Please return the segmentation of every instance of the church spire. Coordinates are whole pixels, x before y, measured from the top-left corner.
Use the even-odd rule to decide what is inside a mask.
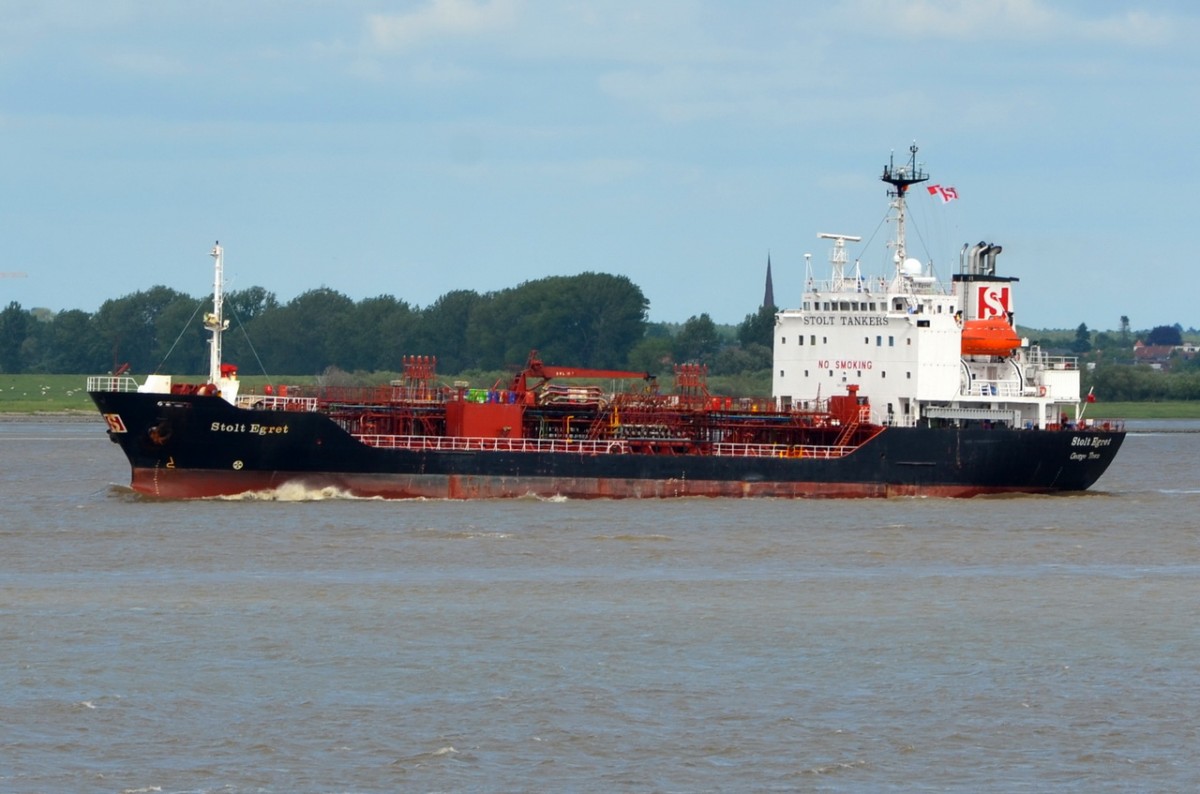
[[[774,298],[770,254],[768,253],[764,298],[762,306],[775,308],[776,304]]]

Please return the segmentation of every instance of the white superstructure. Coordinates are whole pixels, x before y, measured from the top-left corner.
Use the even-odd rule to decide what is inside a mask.
[[[810,267],[799,307],[777,312],[774,342],[773,396],[782,404],[804,409],[857,383],[860,394],[869,399],[874,421],[895,426],[984,423],[1000,426],[1045,428],[1065,420],[1080,421],[1080,379],[1077,358],[1050,355],[1018,338],[1013,323],[1015,278],[996,275],[996,259],[1002,248],[984,243],[963,247],[958,270],[949,285],[937,280],[931,268],[908,256],[905,241],[905,198],[909,186],[929,179],[917,164],[915,144],[908,165],[885,167],[882,179],[894,187],[889,191],[891,219],[895,223],[894,272],[889,276],[863,277],[857,263],[847,272],[846,242],[859,242],[860,237],[827,233],[818,236],[832,241],[829,279],[814,279]]]

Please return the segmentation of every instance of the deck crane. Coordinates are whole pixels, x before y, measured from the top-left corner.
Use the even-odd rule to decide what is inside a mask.
[[[538,356],[538,352],[534,350],[530,354],[524,369],[514,377],[511,387],[512,391],[518,394],[524,394],[529,391],[535,391],[544,386],[552,379],[640,379],[646,381],[648,385],[653,385],[657,377],[647,372],[569,367],[562,367],[544,364]],[[530,378],[541,379],[531,386],[528,382]]]

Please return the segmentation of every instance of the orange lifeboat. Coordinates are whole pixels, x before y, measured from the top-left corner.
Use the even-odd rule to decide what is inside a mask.
[[[968,320],[963,325],[961,336],[961,355],[986,355],[1007,357],[1012,355],[1013,351],[1020,346],[1020,340],[1012,326],[1006,320],[999,318]]]

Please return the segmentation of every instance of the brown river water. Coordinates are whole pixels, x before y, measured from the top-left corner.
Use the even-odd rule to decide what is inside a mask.
[[[99,422],[34,419],[0,421],[0,649],[1,792],[204,792],[1191,791],[1200,789],[1200,477],[1200,422],[1137,422],[1116,462],[1092,492],[1073,496],[841,501],[756,500],[383,502],[295,493],[271,500],[153,501],[128,491],[128,467]]]

